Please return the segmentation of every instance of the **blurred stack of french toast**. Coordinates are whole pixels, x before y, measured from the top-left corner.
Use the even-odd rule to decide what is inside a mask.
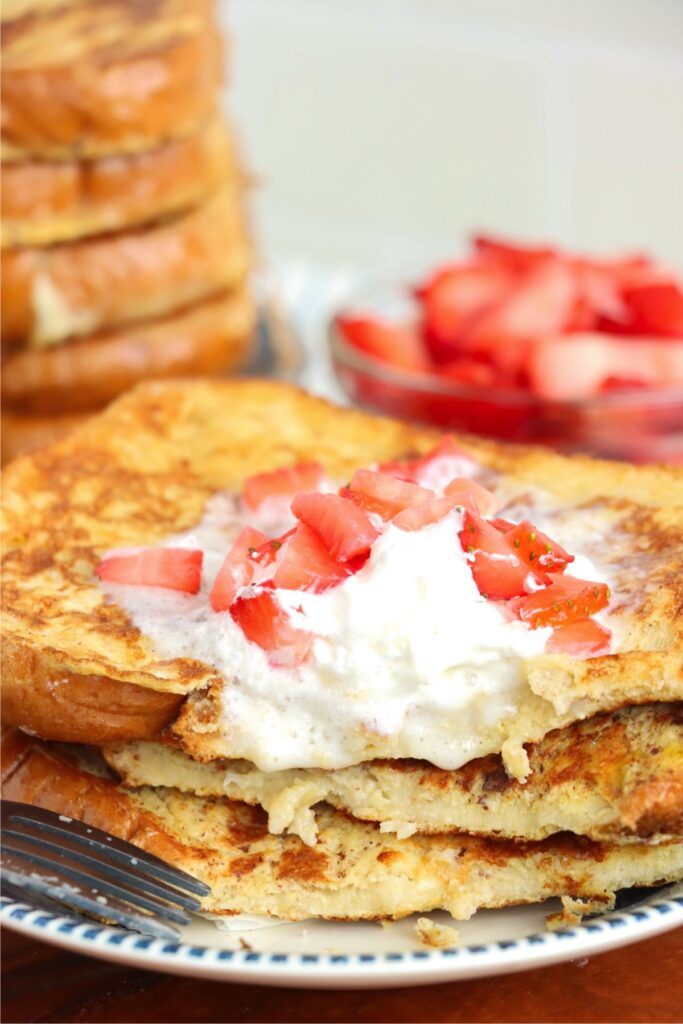
[[[240,367],[249,356],[255,313],[246,283],[251,257],[244,207],[247,180],[229,127],[218,106],[222,74],[222,44],[211,0],[7,0],[2,7],[2,352],[3,462],[57,437],[145,377],[222,373]]]

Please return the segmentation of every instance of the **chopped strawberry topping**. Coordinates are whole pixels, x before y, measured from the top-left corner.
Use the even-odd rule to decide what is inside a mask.
[[[423,503],[435,497],[434,492],[418,485],[382,472],[375,472],[361,469],[354,473],[349,489],[354,495],[353,500],[368,512],[376,513],[386,520],[390,519],[403,510]]]
[[[454,503],[470,511],[486,517],[493,515],[500,507],[501,503],[500,499],[493,493],[474,480],[465,477],[453,479],[445,488],[445,495],[454,499]]]
[[[328,494],[298,494],[292,503],[292,511],[296,517],[310,527],[319,538],[327,551],[334,560],[341,562],[347,562],[367,552],[378,535],[364,511],[353,502],[338,495]]]
[[[516,524],[503,518],[494,518],[489,521],[499,532],[506,534],[515,529]]]
[[[330,556],[319,538],[309,526],[301,521],[284,545],[273,580],[274,587],[293,590],[306,590],[319,593],[334,587],[353,572],[351,568],[336,561]]]
[[[294,532],[294,528],[278,538],[268,538],[264,535],[264,540],[258,547],[254,547],[249,550],[249,557],[251,561],[260,566],[265,568],[271,565],[275,562],[284,543]]]
[[[238,536],[223,562],[214,581],[210,596],[210,602],[214,611],[226,611],[234,599],[238,590],[252,581],[254,574],[254,565],[250,558],[250,551],[267,541],[267,537],[261,532],[250,527],[245,527]]]
[[[519,556],[534,569],[539,567],[549,573],[563,572],[567,565],[574,561],[574,556],[569,554],[559,543],[553,541],[526,519],[507,533],[507,538]]]
[[[203,551],[180,548],[144,548],[134,554],[106,556],[95,571],[100,579],[111,582],[140,586],[158,587],[195,594],[200,588]]]
[[[405,531],[415,531],[440,520],[455,508],[455,503],[451,498],[445,497],[437,498],[435,497],[423,503],[404,510],[397,515],[393,521],[396,526]]]
[[[410,482],[417,483],[427,488],[440,489],[455,477],[470,475],[479,468],[472,458],[449,436],[444,436],[430,452],[416,459],[380,464],[380,471]]]
[[[244,502],[247,509],[253,513],[258,512],[264,504],[272,499],[283,501],[294,496],[301,491],[316,491],[321,485],[325,476],[323,467],[318,462],[308,462],[253,475],[246,479],[243,486]]]
[[[523,621],[533,628],[569,624],[591,616],[607,606],[610,596],[608,587],[604,584],[578,579],[565,575],[555,577],[550,585],[541,590],[523,597],[518,597],[509,602],[510,609]]]
[[[297,667],[307,658],[315,638],[313,634],[294,628],[286,612],[280,607],[272,593],[266,590],[249,597],[240,597],[231,605],[229,612],[234,621],[239,625],[247,639],[255,643],[268,653],[271,664],[281,667]]]
[[[587,618],[555,628],[547,642],[545,649],[547,653],[561,653],[576,657],[594,657],[606,654],[610,651],[611,632],[593,619]]]
[[[549,577],[530,569],[528,565],[519,558],[509,543],[507,537],[478,515],[465,511],[463,527],[459,535],[463,549],[471,556],[470,565],[473,577],[481,594],[491,600],[499,600],[517,597],[526,593],[535,585],[541,585],[549,581]]]
[[[345,567],[349,569],[352,575],[354,575],[362,569],[370,558],[370,550],[368,550],[345,563]]]

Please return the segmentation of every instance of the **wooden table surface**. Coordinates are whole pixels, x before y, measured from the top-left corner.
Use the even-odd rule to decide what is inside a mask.
[[[177,977],[133,969],[74,955],[5,930],[3,934],[2,1017],[4,1024],[24,1022],[159,1022],[346,1022],[605,1022],[679,1022],[683,1020],[683,928],[653,939],[592,958],[517,974],[420,988],[359,991],[309,991],[225,984]]]

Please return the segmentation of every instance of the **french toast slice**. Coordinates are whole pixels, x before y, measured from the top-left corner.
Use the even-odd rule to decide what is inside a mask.
[[[129,155],[115,155],[98,160],[49,162],[37,161],[6,164],[0,182],[0,213],[2,217],[2,247],[49,245],[106,232],[119,231],[164,218],[205,201],[222,181],[243,182],[245,175],[230,135],[220,118],[216,117],[205,127],[189,137],[169,141],[152,149]]]
[[[287,384],[261,380],[223,381],[156,382],[140,386],[62,442],[16,462],[6,469],[3,493],[3,671],[5,688],[16,692],[11,723],[35,729],[35,723],[21,710],[30,691],[34,705],[51,681],[76,677],[93,692],[88,728],[91,743],[100,742],[96,708],[98,681],[103,678],[163,693],[194,695],[190,705],[186,700],[174,728],[197,761],[229,756],[212,710],[224,682],[212,666],[191,658],[161,659],[120,607],[106,601],[93,572],[103,552],[110,548],[153,543],[197,524],[209,497],[223,489],[238,489],[248,474],[313,458],[325,464],[329,474],[343,482],[357,466],[427,452],[440,436],[433,431],[335,406]],[[683,626],[680,613],[683,582],[683,469],[636,467],[463,437],[461,446],[497,474],[512,495],[543,487],[580,534],[587,555],[596,547],[612,575],[615,596],[610,621],[619,638],[618,653],[580,661],[564,655],[543,655],[525,662],[528,697],[511,724],[508,737],[515,749],[577,719],[630,704],[680,700],[683,695]],[[76,707],[71,720],[64,714],[55,730],[41,728],[46,739],[83,740],[83,718]],[[149,738],[152,732],[132,729],[117,738]]]
[[[294,921],[312,917],[345,920],[400,918],[417,911],[445,909],[458,919],[467,919],[480,908],[537,902],[556,895],[591,900],[610,906],[614,891],[624,887],[657,885],[680,878],[683,873],[683,842],[609,844],[564,834],[535,843],[489,839],[465,835],[417,836],[401,839],[382,833],[376,825],[359,822],[330,808],[320,809],[318,843],[310,848],[297,837],[270,835],[263,810],[223,798],[206,799],[166,788],[132,790],[84,769],[70,752],[43,744],[12,731],[4,739],[3,796],[56,811],[109,831],[191,873],[209,884],[213,892],[203,900],[203,910],[219,914],[253,913]]]
[[[2,135],[2,160],[90,158],[114,153],[133,152],[158,146],[164,140],[193,134],[209,119],[221,81],[221,48],[210,0],[156,0],[153,15],[141,10],[136,0],[110,0],[106,3],[37,4],[20,16],[3,18],[1,83],[3,98]]]
[[[57,416],[39,416],[17,415],[4,411],[0,416],[0,464],[4,465],[18,456],[30,453],[62,438],[87,420],[87,414],[81,414]]]
[[[256,308],[245,286],[241,286],[160,318],[127,325],[42,350],[24,349],[9,355],[4,362],[0,392],[7,411],[28,414],[74,414],[100,409],[109,401],[144,379],[227,372],[241,367],[251,355]]]
[[[398,834],[458,832],[537,841],[562,830],[604,841],[622,841],[665,835],[683,836],[683,706],[663,703],[623,709],[608,715],[601,715],[550,733],[528,748],[530,771],[524,784],[508,775],[500,755],[478,758],[451,772],[417,760],[378,760],[347,768],[328,771],[313,768],[263,772],[247,761],[218,760],[205,763],[195,762],[173,744],[142,741],[104,747],[103,756],[128,787],[169,787],[204,797],[223,796],[266,808],[272,833],[292,832],[314,846],[317,838],[315,807],[323,801],[362,820],[381,822],[381,830]]]
[[[46,247],[40,246],[2,251],[2,311],[0,320],[3,344],[28,345],[32,351],[49,349],[68,338],[85,336],[124,325],[163,316],[239,285],[244,279],[250,264],[250,248],[247,236],[241,186],[228,183],[201,205],[176,217],[130,231]],[[19,385],[5,385],[2,398],[16,406],[20,402]],[[42,405],[33,411],[48,411]]]

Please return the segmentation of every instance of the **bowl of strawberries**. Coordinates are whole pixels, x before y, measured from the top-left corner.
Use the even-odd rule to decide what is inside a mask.
[[[639,462],[656,461],[683,462],[683,284],[675,273],[643,254],[605,259],[568,254],[556,248],[522,246],[486,236],[476,236],[466,259],[438,266],[416,284],[383,286],[359,295],[333,316],[330,326],[331,355],[336,372],[347,393],[360,405],[419,422],[516,441],[545,444],[564,451],[581,451]]]

